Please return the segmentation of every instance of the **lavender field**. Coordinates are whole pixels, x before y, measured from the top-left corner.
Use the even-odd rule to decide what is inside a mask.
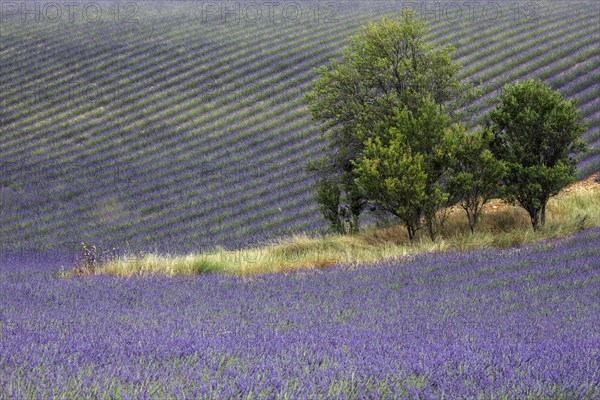
[[[314,76],[314,68],[326,63],[361,25],[382,15],[398,15],[405,2],[384,1],[284,2],[272,9],[259,2],[85,2],[71,11],[61,2],[1,2],[0,50],[0,240],[3,246],[56,246],[71,242],[111,242],[189,251],[218,245],[236,247],[290,233],[326,230],[311,188],[312,177],[304,172],[305,163],[322,155],[323,138],[311,121],[304,97]],[[569,98],[576,98],[589,128],[584,138],[592,150],[579,159],[580,178],[600,169],[599,33],[598,28],[599,2],[577,1],[450,3],[424,1],[411,3],[431,28],[431,42],[456,46],[453,58],[464,66],[459,77],[482,85],[471,126],[478,122],[504,84],[536,75]]]
[[[229,249],[250,253],[247,246],[275,244],[274,239],[300,232],[315,236],[328,230],[318,207],[306,163],[324,155],[324,139],[312,121],[305,97],[318,67],[327,63],[362,25],[381,16],[397,16],[407,2],[383,0],[250,2],[146,1],[21,2],[0,0],[0,399],[158,399],[280,399],[593,399],[600,398],[600,228],[584,230],[588,214],[577,215],[576,235],[516,248],[414,255],[368,264],[321,263],[322,269],[233,277],[222,271],[185,276],[139,275],[121,277],[102,274],[70,275],[86,243],[113,255],[174,254]],[[578,157],[578,177],[586,177],[600,170],[600,3],[594,0],[447,2],[429,0],[410,3],[428,23],[431,43],[454,45],[453,59],[463,65],[459,79],[475,83],[482,91],[466,124],[470,129],[480,123],[504,84],[536,76],[578,104],[588,128],[583,138],[590,150]]]
[[[125,279],[101,275],[67,279],[57,277],[58,268],[40,264],[4,264],[0,273],[0,398],[278,398],[549,399],[594,399],[600,397],[600,230],[595,228],[558,241],[546,242],[519,249],[423,255],[375,264],[337,266],[329,270],[238,278],[218,274],[170,278],[158,276]]]

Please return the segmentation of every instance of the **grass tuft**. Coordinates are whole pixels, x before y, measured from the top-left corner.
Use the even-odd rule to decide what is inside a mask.
[[[195,262],[192,267],[193,271],[197,274],[201,274],[215,272],[223,270],[223,266],[216,262],[210,260],[200,259]]]

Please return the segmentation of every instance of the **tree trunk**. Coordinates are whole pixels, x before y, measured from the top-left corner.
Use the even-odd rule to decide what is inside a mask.
[[[541,215],[540,222],[541,226],[545,226],[546,218],[546,204],[545,202],[542,206],[541,211]]]
[[[416,233],[416,229],[412,224],[408,223],[406,225],[408,233],[409,239],[409,241],[412,241],[414,238]]]
[[[475,217],[474,216],[470,216],[469,219],[469,226],[472,236],[474,233],[475,227],[477,222]]]
[[[537,231],[539,227],[540,219],[540,209],[530,210],[529,212],[532,225],[534,231]]]
[[[359,217],[360,219],[360,214],[357,214],[353,213],[352,218],[352,232],[353,234],[357,234],[360,230],[359,222],[360,223]]]
[[[432,218],[427,218],[427,220],[428,232],[431,240],[434,241],[435,241],[436,232],[435,231],[434,226],[434,222]]]
[[[467,216],[469,227],[472,235],[473,233],[474,235],[475,226],[477,222],[476,213],[471,213],[466,207],[465,209]]]
[[[461,204],[462,209],[464,210],[467,216],[468,224],[472,235],[473,234],[477,223],[479,210],[478,206],[468,199],[462,201]]]

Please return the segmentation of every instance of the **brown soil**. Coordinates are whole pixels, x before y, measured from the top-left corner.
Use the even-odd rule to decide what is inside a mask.
[[[557,196],[558,197],[576,192],[590,192],[595,191],[600,193],[600,183],[596,182],[596,178],[600,175],[600,173],[596,173],[582,180],[576,182],[568,186],[561,191]],[[493,199],[484,205],[483,210],[485,212],[489,212],[500,211],[508,207],[511,207],[511,205],[500,199]]]
[[[594,191],[600,191],[600,184],[596,180],[597,177],[600,176],[600,172],[592,175],[582,180],[576,182],[569,186],[565,188],[561,191],[558,196],[574,192],[580,192],[585,191],[589,192]]]

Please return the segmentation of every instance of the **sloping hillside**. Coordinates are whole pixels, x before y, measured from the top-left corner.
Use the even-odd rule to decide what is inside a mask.
[[[303,98],[318,66],[326,62],[363,23],[378,16],[399,14],[401,2],[387,1],[370,2],[344,1],[325,3],[283,2],[278,8],[242,2],[220,3],[180,2],[96,3],[69,11],[42,4],[39,11],[5,7],[0,30],[0,241],[5,247],[31,243],[53,244],[84,241],[188,249],[220,245],[235,247],[289,232],[325,229],[310,188],[311,178],[302,170],[306,161],[320,157],[323,141],[317,128],[313,126]],[[582,177],[600,169],[600,60],[598,19],[600,4],[594,1],[559,2],[551,1],[522,4],[488,3],[461,8],[418,2],[419,12],[429,20],[433,42],[455,44],[454,58],[464,66],[460,77],[482,82],[485,95],[478,101],[479,115],[492,107],[495,94],[505,83],[537,75],[570,98],[577,98],[589,128],[585,138],[593,150],[580,158],[579,173]]]

